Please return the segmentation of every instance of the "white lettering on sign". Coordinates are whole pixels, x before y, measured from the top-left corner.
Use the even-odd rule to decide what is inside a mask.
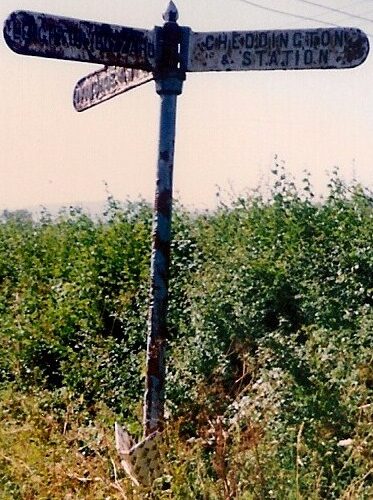
[[[5,22],[4,35],[6,42],[11,49],[21,54],[96,63],[113,66],[122,66],[152,71],[155,65],[155,52],[154,31],[112,25],[25,11],[16,11],[11,14]]]
[[[358,29],[350,28],[335,28],[331,29],[289,30],[260,31],[238,32],[239,31],[224,32],[190,33],[188,71],[228,71],[233,70],[320,69],[345,68],[357,66],[365,60],[369,51],[369,41],[365,34]]]
[[[108,67],[93,73],[80,80],[75,86],[73,100],[74,106],[77,111],[83,111],[103,102],[115,96],[144,84],[154,79],[153,74],[142,70],[119,67]]]

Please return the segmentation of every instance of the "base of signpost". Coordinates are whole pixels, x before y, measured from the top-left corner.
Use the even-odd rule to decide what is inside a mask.
[[[115,423],[115,435],[116,447],[121,459],[121,463],[126,473],[135,485],[148,487],[152,485],[153,481],[162,475],[163,471],[163,467],[160,450],[160,446],[162,441],[162,437],[161,433],[157,431],[144,438],[143,440],[136,444],[128,432],[117,423]]]

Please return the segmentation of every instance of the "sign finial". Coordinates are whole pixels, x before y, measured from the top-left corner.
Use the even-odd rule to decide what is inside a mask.
[[[177,22],[178,18],[179,17],[177,8],[173,1],[171,0],[166,11],[163,15],[163,19],[167,22]]]

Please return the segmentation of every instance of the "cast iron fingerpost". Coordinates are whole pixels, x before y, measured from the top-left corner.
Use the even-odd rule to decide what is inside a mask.
[[[148,325],[147,356],[146,385],[144,407],[144,436],[163,429],[164,420],[165,382],[165,357],[167,334],[167,315],[171,233],[173,168],[177,96],[182,93],[182,85],[186,75],[180,57],[180,48],[182,44],[183,30],[177,23],[178,13],[175,4],[171,1],[163,17],[166,22],[162,28],[157,28],[157,51],[158,55],[157,68],[155,72],[156,90],[161,100],[159,147],[153,224],[151,269],[150,302]]]

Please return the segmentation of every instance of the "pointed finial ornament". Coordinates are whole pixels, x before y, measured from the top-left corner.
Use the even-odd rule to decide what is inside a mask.
[[[167,22],[177,22],[178,18],[179,17],[177,8],[173,1],[171,0],[166,11],[163,15],[163,19]]]

